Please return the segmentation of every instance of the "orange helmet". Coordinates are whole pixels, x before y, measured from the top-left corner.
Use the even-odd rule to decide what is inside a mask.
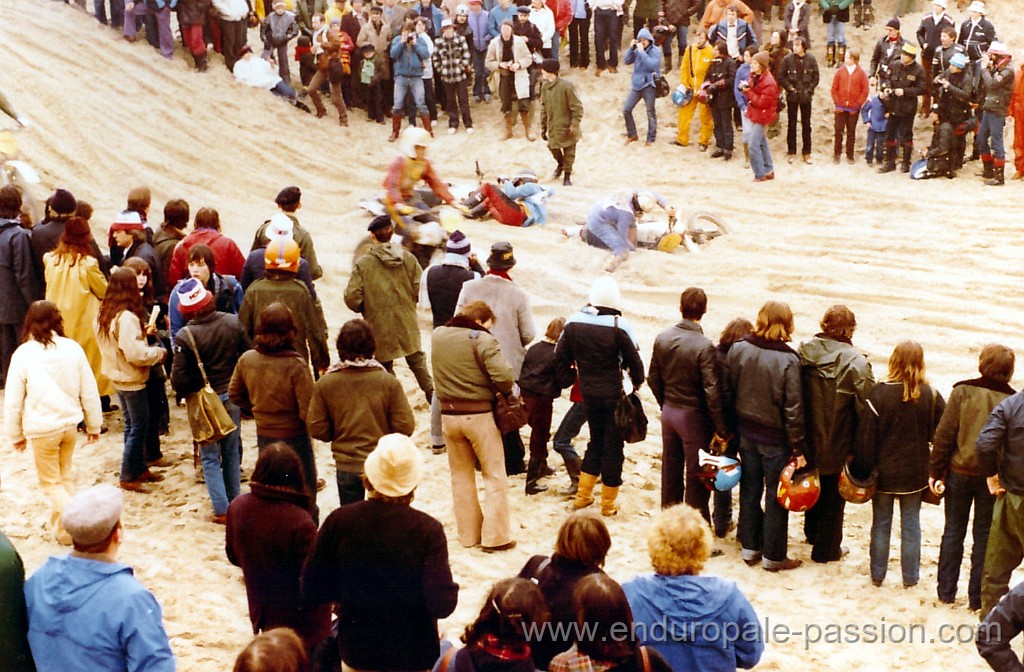
[[[780,474],[777,492],[777,501],[785,509],[795,512],[803,512],[813,507],[820,496],[820,482],[817,469],[804,470],[798,475],[795,458],[789,462]]]
[[[270,270],[276,270],[297,273],[299,268],[300,254],[299,245],[291,238],[278,238],[270,241],[265,250],[265,269]]]
[[[848,502],[855,504],[861,504],[870,501],[875,493],[877,480],[877,476],[873,471],[866,480],[857,478],[850,472],[849,464],[845,464],[839,478],[838,489],[842,498]]]

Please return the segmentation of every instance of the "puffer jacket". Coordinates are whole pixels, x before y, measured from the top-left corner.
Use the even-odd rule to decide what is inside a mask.
[[[1005,66],[994,72],[987,68],[981,68],[981,84],[984,88],[984,99],[982,105],[983,111],[1005,116],[1008,114],[1014,86],[1014,73],[1011,65],[1008,61]]]
[[[869,410],[861,426],[855,466],[857,471],[876,471],[878,476],[877,487],[879,492],[893,494],[906,494],[920,491],[927,487],[929,456],[929,446],[946,404],[941,395],[926,384],[921,385],[919,399],[903,402],[904,387],[902,383],[883,382],[874,386],[868,398]]]
[[[150,367],[162,361],[165,351],[160,345],[152,346],[147,344],[139,317],[130,311],[125,310],[119,313],[111,323],[109,333],[101,331],[97,324],[97,340],[102,356],[101,371],[119,391],[138,391],[145,388],[150,372]]]
[[[733,344],[726,359],[726,370],[723,379],[726,404],[736,411],[736,433],[760,444],[788,446],[793,455],[804,455],[806,430],[799,355],[784,343],[762,339],[752,335]]]
[[[249,340],[236,315],[214,312],[191,319],[184,328],[191,333],[211,386],[217,394],[227,394],[232,375],[239,358],[249,347]],[[174,355],[171,373],[171,383],[177,395],[182,397],[200,390],[204,385],[191,340],[183,333],[179,332],[174,344]]]
[[[840,473],[849,456],[853,454],[859,426],[867,410],[866,400],[874,384],[873,374],[869,362],[851,343],[819,334],[799,347],[808,429],[808,461],[824,475],[835,475]]]
[[[946,479],[950,471],[967,476],[982,476],[974,448],[981,431],[995,407],[1015,391],[1008,384],[982,377],[976,379],[960,381],[954,385],[944,412],[935,432],[929,470],[929,475],[938,480]]]
[[[712,342],[705,336],[699,324],[690,320],[685,319],[661,333],[655,339],[648,377],[648,384],[660,406],[669,405],[681,409],[698,409],[709,414],[719,436],[727,436],[728,429],[723,412],[719,380],[720,374],[716,350]]]
[[[626,370],[635,388],[639,387],[644,381],[644,368],[631,327],[618,310],[604,307],[586,306],[578,313],[570,317],[557,344],[555,352],[558,381],[563,388],[568,387],[574,383],[578,373],[580,390],[584,399],[605,402],[617,400],[623,392],[622,369]]]
[[[815,89],[819,83],[819,70],[816,60],[812,54],[808,52],[801,56],[791,52],[783,60],[781,65],[778,84],[787,94],[787,103],[792,104],[802,104],[812,102]]]
[[[687,26],[691,23],[691,18],[696,14],[700,4],[699,0],[662,0],[661,5],[661,10],[664,14],[667,21],[671,24],[677,26]]]
[[[778,115],[778,107],[779,89],[775,79],[771,73],[766,72],[751,77],[751,86],[742,93],[749,99],[745,114],[754,123],[764,125],[770,125]]]
[[[642,28],[637,35],[638,44],[627,51],[623,61],[625,65],[634,64],[633,71],[631,75],[631,88],[635,91],[640,91],[648,87],[655,87],[655,77],[661,73],[661,62],[663,55],[661,48],[656,46],[652,35],[647,28]],[[644,49],[639,41],[645,39],[649,41],[648,47]]]
[[[446,325],[435,329],[432,336],[431,359],[436,394],[441,401],[481,401],[494,399],[494,388],[506,394],[511,391],[515,380],[512,369],[502,353],[497,340],[484,328],[464,317],[456,316]],[[474,345],[487,374],[482,371],[474,352]]]
[[[399,246],[387,243],[375,245],[355,263],[344,296],[345,304],[354,312],[361,313],[373,329],[377,344],[376,357],[379,361],[386,362],[421,351],[421,343],[416,311],[422,269],[413,255]]]

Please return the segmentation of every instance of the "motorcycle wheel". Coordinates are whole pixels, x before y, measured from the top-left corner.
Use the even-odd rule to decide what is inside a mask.
[[[721,218],[706,212],[694,212],[686,219],[686,237],[692,240],[697,245],[705,244],[713,239],[732,232],[728,225]]]

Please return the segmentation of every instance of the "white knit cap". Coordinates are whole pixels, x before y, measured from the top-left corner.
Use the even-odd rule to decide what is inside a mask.
[[[621,295],[618,283],[612,278],[608,276],[600,276],[593,284],[589,293],[589,304],[596,307],[598,306],[621,310]]]
[[[393,433],[380,438],[375,449],[366,459],[364,465],[364,473],[375,491],[389,497],[402,497],[413,491],[419,485],[423,474],[424,460],[411,438],[401,434]]]

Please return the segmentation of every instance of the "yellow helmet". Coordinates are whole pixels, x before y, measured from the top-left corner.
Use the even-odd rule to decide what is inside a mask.
[[[265,251],[265,269],[270,270],[276,270],[297,273],[299,268],[300,256],[300,247],[292,238],[278,238],[270,241]]]

